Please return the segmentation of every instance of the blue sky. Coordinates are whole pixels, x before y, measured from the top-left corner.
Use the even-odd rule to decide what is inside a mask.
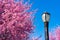
[[[44,40],[44,24],[41,17],[43,12],[47,11],[48,12],[51,14],[49,25],[49,31],[53,30],[53,28],[54,28],[59,25],[60,25],[60,0],[30,0],[31,4],[32,2],[33,4],[31,9],[35,9],[38,8],[38,10],[35,15],[34,24],[36,27],[34,31],[35,33],[32,34],[33,38],[35,36],[36,37],[37,35],[37,37],[41,35],[42,35],[42,40]]]

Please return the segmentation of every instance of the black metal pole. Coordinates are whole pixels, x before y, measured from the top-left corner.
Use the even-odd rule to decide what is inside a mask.
[[[48,25],[49,23],[48,22],[44,22],[45,28],[45,40],[49,40],[49,34]]]

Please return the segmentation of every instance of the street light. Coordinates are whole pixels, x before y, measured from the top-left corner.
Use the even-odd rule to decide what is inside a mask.
[[[50,16],[50,15],[48,12],[44,12],[42,16],[42,19],[44,23],[45,29],[45,40],[49,40],[49,32],[48,27]]]

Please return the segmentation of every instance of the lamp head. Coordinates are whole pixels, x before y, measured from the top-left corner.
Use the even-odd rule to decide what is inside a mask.
[[[42,18],[43,22],[49,22],[50,16],[51,15],[47,12],[45,12],[42,14]]]

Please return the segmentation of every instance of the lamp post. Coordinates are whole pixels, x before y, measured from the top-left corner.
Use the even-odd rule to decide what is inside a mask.
[[[49,40],[49,32],[48,27],[50,16],[50,15],[48,12],[44,12],[42,16],[42,19],[44,23],[45,29],[45,40]]]

